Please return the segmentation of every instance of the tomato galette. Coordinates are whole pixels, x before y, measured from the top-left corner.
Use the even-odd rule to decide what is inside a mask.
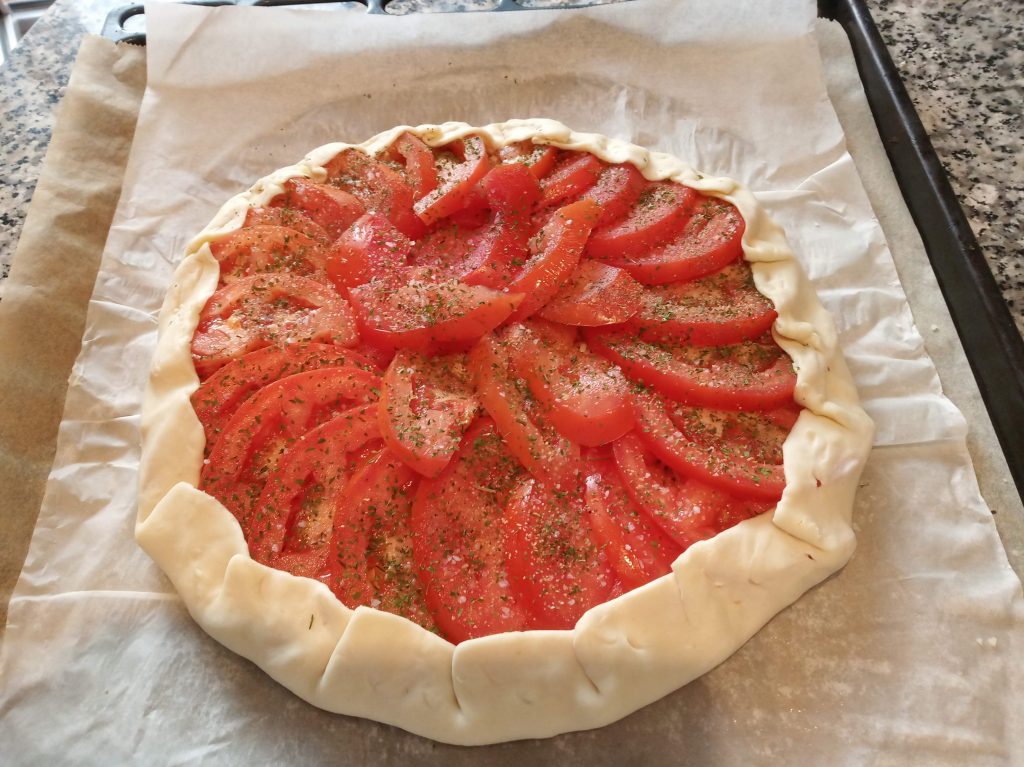
[[[474,128],[461,124],[394,129],[359,146],[327,145],[233,199],[191,245],[168,294],[147,398],[138,539],[173,580],[195,618],[209,633],[321,708],[386,721],[447,742],[478,743],[548,735],[607,723],[676,688],[718,663],[776,612],[844,563],[854,546],[849,523],[854,488],[872,436],[825,315],[778,230],[734,181],[703,177],[676,159],[540,119]]]

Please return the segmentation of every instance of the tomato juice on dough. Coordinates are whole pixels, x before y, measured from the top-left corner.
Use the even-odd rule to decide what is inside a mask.
[[[774,507],[784,488],[782,445],[798,414],[793,363],[771,337],[775,308],[755,288],[741,245],[745,223],[733,205],[670,180],[648,181],[629,163],[611,164],[589,153],[524,142],[496,149],[474,134],[432,148],[408,131],[375,156],[344,148],[326,167],[326,180],[292,179],[268,204],[249,209],[242,228],[212,241],[210,250],[221,266],[220,283],[201,313],[191,352],[202,383],[191,399],[208,439],[200,486],[237,516],[254,560],[324,582],[347,607],[365,605],[402,615],[456,643],[498,632],[570,628],[590,608],[666,574],[686,548]]]

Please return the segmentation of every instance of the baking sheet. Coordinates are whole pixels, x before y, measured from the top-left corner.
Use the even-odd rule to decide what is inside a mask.
[[[438,746],[388,727],[317,712],[205,637],[192,625],[165,581],[131,541],[138,409],[160,299],[185,242],[230,194],[329,139],[360,140],[392,124],[460,118],[479,123],[525,115],[543,115],[689,157],[705,171],[737,177],[751,185],[781,223],[840,324],[847,355],[880,432],[856,512],[862,547],[849,567],[785,612],[720,668],[666,699],[603,730],[487,749],[485,759],[498,763],[579,756],[601,764],[640,758],[686,764],[769,762],[1011,764],[1022,756],[1011,734],[1019,728],[1021,588],[1007,566],[964,450],[965,421],[943,396],[825,93],[809,3],[641,3],[565,13],[387,19],[256,9],[152,8],[149,13],[150,78],[121,201],[91,305],[82,356],[75,365],[54,473],[11,611],[4,653],[0,733],[27,762],[55,755],[80,763],[119,761],[316,761],[412,759],[474,764],[485,753]]]

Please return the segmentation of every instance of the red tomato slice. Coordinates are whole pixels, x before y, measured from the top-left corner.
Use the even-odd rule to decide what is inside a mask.
[[[727,202],[698,195],[693,213],[681,234],[675,239],[647,253],[615,261],[642,283],[654,285],[694,279],[718,271],[742,257],[742,238],[746,226],[736,208]]]
[[[270,346],[247,354],[227,364],[203,382],[190,398],[192,406],[204,428],[207,441],[207,452],[211,449],[225,425],[241,404],[261,388],[288,375],[328,367],[353,367],[379,374],[378,367],[365,357],[351,350],[327,344],[310,343],[289,345],[284,347]]]
[[[223,283],[236,282],[256,273],[277,272],[308,275],[324,269],[324,247],[322,242],[311,238],[293,229],[280,226],[255,226],[236,230],[210,243],[211,252],[220,264],[220,278]]]
[[[532,233],[529,222],[534,208],[540,198],[540,188],[536,180],[523,165],[498,165],[488,173],[480,183],[487,197],[489,207],[495,211],[494,219],[487,229],[473,238],[474,245],[467,259],[474,267],[461,278],[466,284],[481,285],[497,289],[508,286],[526,262],[529,255],[529,239]]]
[[[437,478],[421,481],[412,512],[414,539],[413,555],[430,611],[446,637],[455,642],[499,632],[520,630],[528,627],[529,616],[520,604],[511,587],[502,533],[504,510],[509,491],[523,475],[522,469],[506,449],[492,421],[483,417],[470,427],[455,458]]]
[[[782,462],[782,444],[788,431],[779,428],[761,413],[741,413],[726,411],[680,409],[671,418],[662,400],[650,394],[635,398],[638,433],[658,458],[680,473],[724,490],[742,499],[778,501],[785,487],[785,477]]]
[[[635,338],[629,330],[588,330],[585,336],[591,349],[620,366],[628,377],[640,383],[650,385],[671,399],[690,404],[723,409],[744,410],[764,410],[782,407],[792,401],[796,378],[790,358],[769,337],[724,347],[694,347],[668,341],[648,342]]]
[[[355,221],[349,229],[343,233],[326,254],[326,272],[337,289],[342,292],[371,280],[387,277],[405,266],[412,249],[412,242],[406,237],[384,217],[374,214],[366,214]]]
[[[548,424],[524,382],[515,380],[510,374],[510,358],[515,346],[508,340],[501,340],[490,334],[479,341],[470,352],[469,363],[481,404],[495,422],[510,451],[533,476],[558,484],[570,482],[577,467],[580,449],[577,444],[563,437]]]
[[[305,577],[316,578],[325,566],[334,528],[335,510],[348,479],[348,454],[380,436],[375,404],[348,409],[296,439],[280,457],[273,472],[268,476],[260,494],[247,519],[245,531],[252,557],[255,561]]]
[[[462,208],[467,197],[475,185],[487,172],[491,165],[483,139],[477,136],[469,136],[444,147],[453,151],[460,162],[445,161],[443,154],[437,157],[439,182],[437,188],[415,203],[415,211],[422,222],[428,226],[448,216]]]
[[[582,261],[557,293],[537,315],[541,318],[560,323],[577,326],[599,326],[623,323],[637,313],[643,293],[643,287],[622,269],[587,259]]]
[[[226,425],[202,470],[200,488],[220,500],[239,520],[245,529],[254,503],[259,497],[266,479],[275,467],[278,459],[285,449],[306,432],[340,412],[374,397],[380,380],[371,373],[353,368],[326,368],[289,376],[266,386],[242,405]]]
[[[633,501],[646,513],[684,550],[694,543],[713,537],[718,532],[720,516],[729,508],[729,497],[709,485],[681,477],[654,457],[641,438],[631,431],[615,442],[612,449],[616,466],[626,489]]]
[[[558,151],[554,146],[536,145],[529,141],[524,141],[504,146],[499,153],[500,158],[503,163],[520,163],[527,167],[535,178],[540,179],[548,175],[554,168],[558,157]]]
[[[577,197],[596,183],[602,172],[604,166],[599,159],[590,153],[571,153],[566,159],[555,167],[552,172],[541,181],[541,187],[543,191],[543,205],[552,206],[568,199]]]
[[[389,348],[408,348],[423,352],[439,352],[465,349],[507,319],[523,299],[520,293],[504,293],[480,286],[469,286],[455,280],[440,282],[421,281],[415,273],[409,283],[398,285],[388,280],[380,280],[351,289],[350,296],[358,324],[364,339],[377,346]]]
[[[350,193],[358,199],[366,211],[376,213],[388,219],[398,230],[411,239],[415,239],[424,233],[425,228],[413,210],[414,190],[406,181],[402,174],[382,162],[355,149],[345,149],[325,165],[330,183]]]
[[[591,236],[587,248],[587,256],[617,264],[619,259],[644,256],[654,246],[672,239],[684,229],[698,195],[693,190],[670,181],[650,182],[631,208],[625,219],[597,230]]]
[[[757,338],[770,330],[777,314],[772,303],[757,290],[753,283],[751,271],[745,263],[739,263],[714,274],[693,281],[646,288],[642,292],[639,310],[630,322],[630,326],[640,328],[644,337],[653,339],[664,338],[701,346],[723,346]]]
[[[629,384],[618,367],[574,344],[553,343],[535,336],[513,352],[513,363],[518,376],[526,381],[533,396],[537,399],[546,418],[565,437],[585,446],[596,446],[612,442],[632,428],[634,421]]]
[[[477,233],[469,230],[450,221],[446,221],[434,228],[414,243],[411,260],[416,268],[431,269],[454,278],[460,278],[479,265],[469,257],[477,243],[474,238]]]
[[[606,555],[626,590],[641,586],[671,571],[671,565],[682,551],[681,547],[661,530],[649,517],[635,506],[611,461],[592,463],[585,478],[585,501],[595,539],[605,546]]]
[[[197,372],[202,380],[224,365],[248,352],[267,346],[318,341],[351,347],[358,339],[352,312],[347,302],[328,286],[312,279],[286,274],[274,275],[254,275],[225,285],[211,296],[200,315],[198,327],[192,340],[192,355]]]
[[[396,139],[392,147],[405,161],[406,178],[414,190],[414,199],[418,200],[434,190],[438,184],[438,174],[433,153],[423,141],[413,134],[405,132]]]
[[[379,411],[382,434],[386,444],[407,465],[424,476],[435,477],[447,466],[460,444],[463,434],[479,409],[479,403],[470,381],[465,358],[461,355],[428,358],[402,349],[395,357],[384,376]]]
[[[588,189],[582,198],[591,200],[601,206],[601,213],[594,228],[598,229],[617,222],[626,216],[647,187],[647,181],[635,167],[629,164],[622,164],[603,168],[595,184]]]
[[[284,183],[285,191],[271,200],[271,206],[300,210],[326,231],[331,239],[339,237],[364,211],[364,206],[355,196],[341,189],[302,178],[292,178]]]
[[[426,605],[415,567],[411,509],[418,485],[418,476],[386,449],[377,449],[368,455],[356,469],[344,490],[335,512],[333,533],[324,569],[320,576],[344,604],[353,607],[365,605],[403,616],[432,631],[439,631]]]
[[[535,240],[537,245],[531,249],[533,254],[516,278],[508,286],[509,291],[521,293],[525,296],[513,315],[512,320],[523,320],[539,310],[558,293],[564,283],[572,274],[578,264],[594,222],[601,209],[590,200],[581,200],[556,210]]]
[[[508,566],[514,588],[536,617],[538,629],[571,629],[587,610],[613,596],[617,583],[605,553],[593,539],[588,522],[582,487],[576,482],[568,487],[557,489],[533,479],[521,481],[511,494],[505,514],[505,547],[508,553]]]
[[[302,212],[296,209],[279,207],[260,207],[248,209],[244,223],[244,227],[266,226],[278,226],[291,229],[323,244],[327,244],[330,238],[325,230]]]

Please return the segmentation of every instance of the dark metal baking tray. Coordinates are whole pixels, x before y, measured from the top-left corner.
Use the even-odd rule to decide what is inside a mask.
[[[1024,430],[1024,339],[1018,331],[990,269],[864,0],[818,0],[818,15],[841,23],[849,37],[859,72],[880,135],[909,210],[918,229],[992,421],[1019,494],[1024,498],[1024,440],[1018,437]],[[145,34],[124,29],[130,18],[144,13],[144,7],[138,3],[114,10],[108,15],[102,34],[116,41],[145,44]],[[190,4],[210,6],[230,5],[275,6],[339,3],[344,0],[189,0]],[[398,0],[346,0],[366,7],[368,13],[383,13]],[[500,0],[491,11],[527,10],[515,0]],[[571,8],[573,4],[567,3],[556,7]]]

